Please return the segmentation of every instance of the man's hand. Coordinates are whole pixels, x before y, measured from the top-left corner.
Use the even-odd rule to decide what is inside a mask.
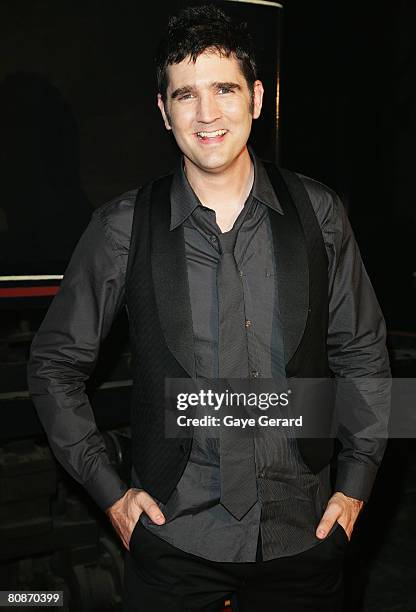
[[[350,540],[355,522],[362,507],[364,502],[345,495],[341,492],[336,492],[329,500],[325,511],[316,531],[316,535],[320,540],[325,538],[336,521],[343,527]]]
[[[143,490],[135,488],[130,488],[124,495],[105,511],[110,520],[115,530],[121,539],[125,547],[129,550],[129,544],[132,532],[143,511],[150,519],[159,526],[165,522],[165,518],[154,499]]]

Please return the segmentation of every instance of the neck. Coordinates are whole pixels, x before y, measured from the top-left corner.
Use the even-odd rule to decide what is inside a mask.
[[[222,231],[228,231],[233,225],[235,220],[242,209],[252,187],[254,176],[254,168],[246,146],[239,157],[227,168],[216,173],[203,171],[185,158],[185,172],[189,183],[203,205],[215,210],[217,223]]]

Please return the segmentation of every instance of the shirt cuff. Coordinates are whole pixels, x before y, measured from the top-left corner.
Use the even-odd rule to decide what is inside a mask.
[[[100,508],[105,511],[124,495],[129,488],[123,480],[119,476],[116,470],[109,464],[103,464],[98,470],[95,475],[84,484],[84,487]]]
[[[377,473],[378,468],[372,465],[349,461],[338,461],[337,466],[337,471],[335,485],[335,492],[339,491],[350,497],[367,502],[369,499]]]

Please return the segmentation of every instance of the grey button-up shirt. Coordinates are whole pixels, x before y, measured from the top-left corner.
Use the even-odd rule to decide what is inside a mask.
[[[136,190],[133,190],[97,209],[76,248],[60,288],[33,342],[29,367],[29,388],[55,455],[71,475],[83,485],[101,508],[107,509],[129,489],[111,466],[85,391],[85,382],[95,365],[100,345],[125,301],[125,276]],[[264,560],[301,551],[317,543],[314,531],[330,494],[328,467],[315,477],[305,466],[294,443],[256,438],[256,458],[259,500],[241,522],[235,521],[219,504],[218,454],[217,441],[195,437],[191,459],[175,491],[164,508],[168,521],[164,526],[147,526],[179,548],[207,558],[226,561],[254,561],[259,527],[262,533]],[[335,375],[356,377],[375,376],[388,378],[390,374],[385,343],[385,325],[344,209],[337,195],[324,185],[302,176],[322,231],[328,258],[329,297],[328,351],[329,365]],[[251,213],[241,225],[235,251],[243,276],[245,306],[248,320],[247,343],[253,370],[266,379],[279,369],[282,349],[279,331],[272,243],[266,206],[282,211],[261,162],[253,154],[255,181],[247,204]],[[198,374],[209,377],[217,371],[215,273],[218,256],[216,245],[206,238],[218,232],[212,212],[203,210],[209,228],[194,223],[192,212],[200,203],[177,171],[175,180],[184,190],[184,197],[172,197],[171,224],[184,223]],[[345,446],[339,456],[336,489],[359,499],[367,499],[384,451],[383,444],[374,442],[371,452]],[[366,399],[370,407],[380,401],[379,392],[369,390]]]

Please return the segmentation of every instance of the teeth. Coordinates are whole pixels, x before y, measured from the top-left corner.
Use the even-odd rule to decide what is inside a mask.
[[[205,138],[212,138],[224,135],[226,132],[226,130],[216,130],[218,131],[208,132],[199,132],[197,133],[198,137]]]

